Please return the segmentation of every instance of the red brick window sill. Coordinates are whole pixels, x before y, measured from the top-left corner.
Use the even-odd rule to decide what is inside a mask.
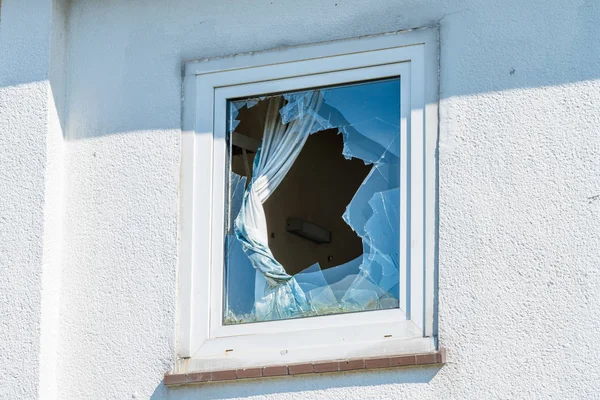
[[[193,373],[165,374],[163,383],[167,386],[173,386],[245,379],[253,379],[266,377],[287,376],[309,374],[342,372],[356,370],[364,370],[440,364],[446,364],[446,352],[444,348],[435,352],[422,354],[390,356],[332,361],[283,365],[252,368]]]

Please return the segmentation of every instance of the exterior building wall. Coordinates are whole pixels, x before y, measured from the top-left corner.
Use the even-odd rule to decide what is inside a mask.
[[[62,179],[62,164],[65,75],[67,1],[61,0],[2,0],[0,4],[0,399],[24,399],[28,398],[55,399],[57,392],[57,354],[59,322],[59,299],[62,235],[60,234],[63,192]]]
[[[549,398],[595,398],[600,388],[600,290],[600,158],[600,27],[600,4],[593,0],[485,0],[261,1],[123,0],[70,0],[63,9],[50,0],[2,0],[0,26],[0,257],[0,397],[19,398],[49,397],[42,372],[56,373],[54,398],[67,399],[244,399]],[[440,78],[438,324],[440,345],[448,349],[448,364],[441,366],[261,380],[167,389],[161,383],[163,373],[173,367],[175,354],[180,163],[181,84],[183,60],[212,57],[435,25],[440,25]],[[55,265],[49,276],[41,265]]]

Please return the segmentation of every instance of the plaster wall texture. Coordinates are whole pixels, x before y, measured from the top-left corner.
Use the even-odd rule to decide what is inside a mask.
[[[600,60],[599,35],[600,4],[593,0],[507,0],[349,1],[283,0],[232,2],[177,0],[72,0],[64,11],[66,46],[64,59],[59,46],[50,58],[51,35],[25,20],[43,11],[51,21],[49,7],[25,13],[36,1],[3,0],[0,27],[0,105],[2,112],[0,251],[0,313],[0,398],[34,398],[37,392],[40,358],[56,361],[56,397],[62,399],[281,399],[596,398],[600,389],[600,353],[596,348],[600,338],[600,253],[600,161]],[[261,380],[169,389],[161,385],[162,374],[173,366],[175,347],[182,60],[209,57],[434,25],[440,26],[439,244],[439,344],[449,350],[449,363],[442,368],[420,368]],[[53,121],[63,122],[64,144],[48,129],[48,96],[53,81],[60,87],[61,73],[48,84],[48,59],[67,60],[64,116],[59,105]],[[61,270],[59,283],[49,278],[61,301],[50,295],[50,309],[42,313],[42,260],[46,253]],[[44,352],[39,333],[41,321],[48,317],[50,329],[58,309],[60,321],[55,351]],[[49,249],[48,227],[60,220],[58,247]],[[48,180],[64,176],[64,190],[47,190]],[[64,167],[56,158],[49,143],[55,143],[64,157]],[[49,198],[56,203],[55,211],[43,213]]]
[[[62,224],[57,203],[63,196],[59,179],[62,132],[58,108],[64,107],[64,80],[65,30],[54,30],[61,25],[65,27],[65,3],[61,0],[35,0],[29,1],[3,0],[0,11],[0,267],[0,399],[56,398],[56,347],[58,343],[58,307],[60,274],[58,273],[61,236],[50,233]],[[52,84],[57,84],[58,90],[54,94]]]
[[[51,7],[51,25],[49,41],[50,53],[48,70],[47,117],[46,149],[47,163],[45,178],[44,239],[44,248],[42,268],[41,309],[39,394],[38,399],[56,400],[60,398],[57,385],[58,359],[58,346],[60,334],[60,288],[63,247],[63,238],[62,231],[64,216],[64,135],[63,129],[65,109],[67,20],[69,0],[49,0]]]

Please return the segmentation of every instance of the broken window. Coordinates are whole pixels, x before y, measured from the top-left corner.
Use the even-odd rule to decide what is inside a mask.
[[[228,164],[229,176],[226,212],[224,325],[393,308],[399,308],[400,152],[400,77],[351,84],[228,101]]]

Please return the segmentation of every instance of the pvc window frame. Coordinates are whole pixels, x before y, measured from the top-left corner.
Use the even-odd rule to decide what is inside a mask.
[[[438,130],[438,35],[435,29],[420,30],[308,45],[215,59],[185,62],[183,85],[183,108],[179,280],[178,287],[177,372],[197,372],[332,360],[337,359],[431,352],[436,349],[434,325],[434,273],[436,174],[435,154]],[[226,166],[226,106],[229,99],[356,82],[397,76],[401,79],[401,181],[400,308],[236,325],[222,325]]]

